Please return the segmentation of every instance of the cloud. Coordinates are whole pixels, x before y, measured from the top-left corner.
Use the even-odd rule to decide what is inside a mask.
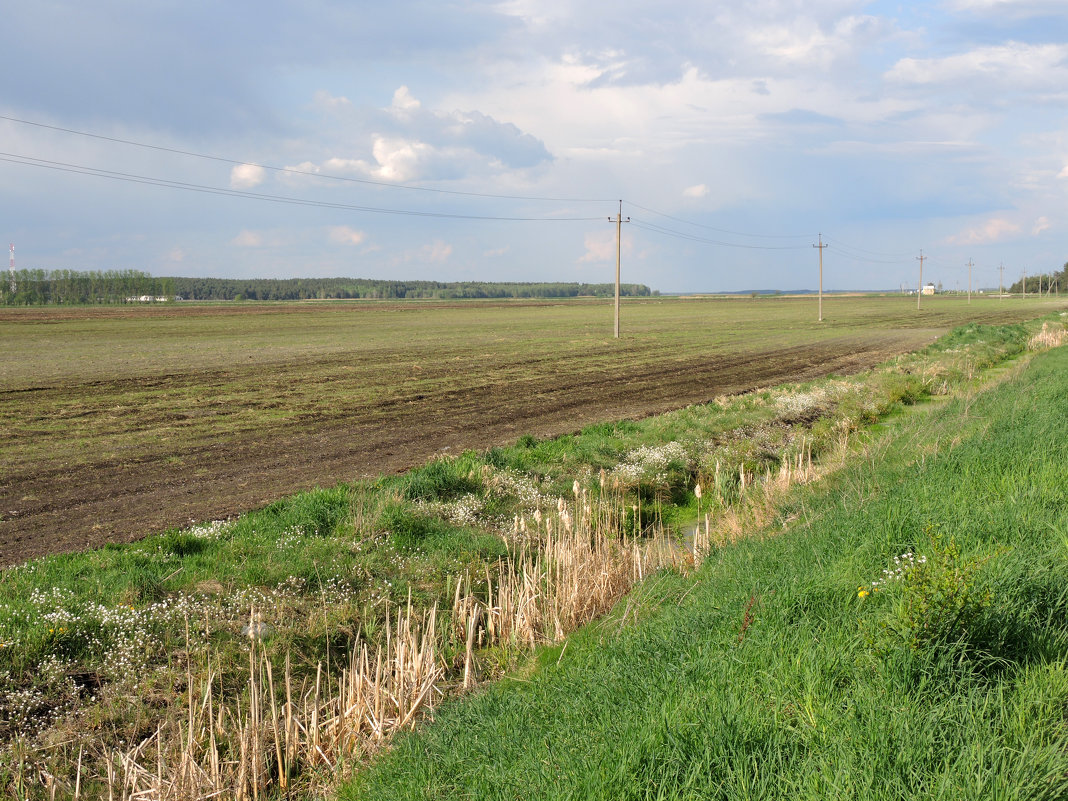
[[[377,166],[369,168],[368,172],[377,178],[388,181],[403,182],[432,174],[430,165],[440,154],[435,148],[423,142],[401,139],[392,139],[380,137],[375,139],[373,153]]]
[[[947,238],[948,243],[957,245],[984,244],[1003,240],[1012,237],[1020,232],[1020,226],[1004,218],[993,218],[978,226]]]
[[[411,112],[417,110],[421,107],[421,102],[410,94],[409,88],[405,85],[401,85],[394,93],[391,108],[398,111],[407,112]]]
[[[971,12],[979,14],[994,15],[1012,18],[1022,18],[1063,13],[1063,0],[953,0],[949,6],[954,10]]]
[[[616,262],[617,249],[615,230],[609,225],[606,230],[586,234],[584,240],[585,253],[578,259],[578,263],[591,263]],[[630,236],[624,232],[621,245],[623,255],[630,255],[633,251],[633,243]]]
[[[510,123],[504,123],[478,111],[445,111],[425,108],[405,85],[394,92],[391,105],[385,108],[352,110],[345,121],[365,133],[365,152],[337,154],[315,162],[306,159],[295,168],[303,171],[353,175],[396,183],[433,180],[456,180],[472,176],[496,174],[535,167],[554,160],[544,143]]]
[[[364,242],[366,238],[365,232],[354,229],[348,226],[334,226],[329,228],[329,241],[337,244],[350,245],[358,245]]]
[[[334,111],[352,108],[352,102],[347,98],[343,96],[333,96],[328,92],[324,90],[318,90],[314,93],[312,103],[314,107],[324,110]]]
[[[1037,235],[1050,228],[1051,226],[1049,219],[1045,216],[1041,216],[1035,221],[1032,230],[1032,234]]]
[[[1058,178],[1068,179],[1068,164],[1063,168],[1058,175]]]
[[[186,254],[184,250],[179,247],[174,247],[166,254],[166,259],[171,262],[179,263],[184,261]]]
[[[710,190],[707,185],[703,183],[685,188],[682,193],[684,197],[691,198],[701,198],[707,196]]]
[[[252,164],[241,164],[232,168],[230,176],[230,187],[236,189],[246,189],[255,187],[259,185],[264,181],[265,175],[265,171],[263,167]]]
[[[509,245],[500,248],[483,251],[483,258],[498,258],[508,253],[510,249]]]
[[[230,244],[240,247],[261,247],[263,244],[263,238],[261,234],[250,230],[244,229],[237,234],[231,241]]]
[[[583,256],[578,259],[578,263],[596,263],[614,260],[616,253],[615,239],[614,234],[602,233],[587,233],[584,240],[585,252]]]
[[[1045,44],[1033,45],[1017,42],[1010,42],[1004,45],[980,47],[967,52],[941,58],[905,58],[898,61],[886,74],[887,81],[909,85],[976,83],[977,90],[989,92],[994,84],[1008,88],[1047,88],[1060,91],[1068,77],[1068,44]]]
[[[453,249],[451,245],[441,240],[435,240],[432,244],[424,245],[420,251],[420,260],[432,263],[442,263],[448,260],[452,253]]]

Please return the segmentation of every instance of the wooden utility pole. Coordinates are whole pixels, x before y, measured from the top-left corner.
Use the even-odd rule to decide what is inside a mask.
[[[617,253],[615,279],[614,324],[614,337],[619,339],[620,333],[620,273],[621,251],[621,225],[624,220],[622,217],[622,199],[619,202],[619,212],[616,218],[608,218],[610,222],[615,222],[617,229]],[[627,217],[625,221],[629,222],[631,218]]]
[[[1004,265],[1001,262],[999,265],[999,300],[1002,300],[1004,295],[1003,282]]]
[[[923,270],[923,263],[926,257],[923,255],[922,248],[917,259],[920,263],[919,282],[917,300],[917,309],[920,309],[923,286],[922,280]]]
[[[972,286],[972,272],[973,262],[971,257],[968,264],[969,270],[968,298],[968,303],[971,304]]]
[[[818,319],[821,323],[823,319],[822,312],[822,276],[823,272],[822,255],[822,250],[828,246],[822,242],[822,235],[820,232],[819,237],[819,244],[811,245],[815,248],[819,248],[819,290],[818,313]]]
[[[1026,289],[1026,279],[1027,275],[1026,272],[1023,272],[1022,277],[1022,295],[1025,300],[1027,294]]]

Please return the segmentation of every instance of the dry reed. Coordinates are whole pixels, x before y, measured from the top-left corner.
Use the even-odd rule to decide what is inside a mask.
[[[1041,331],[1030,338],[1028,344],[1028,350],[1041,350],[1062,346],[1068,337],[1068,332],[1063,325],[1058,324],[1051,326],[1048,322],[1044,322]]]
[[[504,643],[526,649],[558,639],[607,611],[641,579],[662,567],[683,568],[688,556],[657,527],[649,536],[629,537],[621,534],[626,517],[619,497],[612,503],[592,499],[578,486],[572,504],[560,499],[555,510],[517,525],[517,554],[484,574],[485,586],[475,589],[471,575],[455,583],[450,632],[439,629],[437,609],[421,612],[407,605],[389,619],[377,652],[364,644],[354,650],[341,674],[332,677],[319,666],[314,683],[295,693],[288,659],[282,682],[276,686],[273,666],[258,638],[250,638],[247,685],[237,697],[225,698],[207,658],[205,677],[197,688],[191,665],[187,670],[187,709],[181,722],[163,724],[136,746],[107,760],[108,798],[118,801],[202,801],[219,798],[256,801],[290,791],[297,780],[303,793],[330,783],[344,766],[356,764],[386,744],[394,733],[413,727],[422,714],[432,710],[450,682],[444,651],[449,640],[464,644],[463,671],[452,686],[458,691],[474,686],[478,679],[477,650]],[[253,608],[249,632],[258,632]]]

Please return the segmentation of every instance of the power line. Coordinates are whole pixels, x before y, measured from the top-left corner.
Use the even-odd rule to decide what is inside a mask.
[[[828,243],[826,246],[836,252],[840,253],[850,260],[876,264],[898,264],[907,263],[904,259],[891,260],[887,259],[875,259],[857,255],[840,245]]]
[[[718,232],[739,236],[743,236],[756,238],[779,239],[808,239],[808,235],[786,235],[752,234],[724,229],[680,218],[669,214],[645,207],[631,201],[625,201],[630,205],[643,211],[681,223]]]
[[[462,214],[398,209],[350,204],[238,190],[115,171],[9,153],[0,152],[0,161],[27,166],[128,182],[196,192],[278,203],[381,214],[437,218],[492,221],[538,222],[573,221],[597,221],[601,217],[518,217]]]
[[[0,115],[0,120],[51,130],[104,141],[235,165],[248,165],[279,173],[299,175],[329,180],[413,191],[484,198],[552,202],[607,203],[613,200],[602,198],[571,198],[483,193],[400,184],[330,174],[287,167],[280,167],[141,142],[42,123],[4,115]]]
[[[800,250],[807,246],[806,244],[779,246],[755,245],[722,241],[698,236],[663,227],[649,222],[632,219],[632,223],[638,228],[662,235],[689,241],[726,247],[759,250]]]

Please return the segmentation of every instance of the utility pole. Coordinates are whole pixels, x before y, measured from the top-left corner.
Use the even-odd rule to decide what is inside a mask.
[[[822,312],[822,277],[823,273],[822,250],[828,246],[822,242],[822,235],[820,232],[819,237],[819,244],[811,245],[815,248],[819,248],[819,290],[818,313],[818,319],[821,323],[823,319]]]
[[[917,309],[920,309],[923,286],[922,281],[923,267],[923,263],[926,257],[923,255],[922,248],[917,259],[920,263],[919,282],[917,300]]]
[[[1002,262],[999,265],[999,300],[1003,300],[1004,293],[1003,284],[1003,280],[1004,266]]]
[[[15,249],[12,242],[10,245],[10,290],[13,296],[16,292],[15,263]]]
[[[968,264],[969,270],[968,298],[968,303],[971,304],[972,284],[972,272],[973,262],[971,257]]]
[[[614,337],[618,339],[620,335],[620,273],[621,251],[621,225],[624,220],[622,217],[622,200],[619,200],[619,215],[614,219],[610,217],[608,220],[616,223],[617,231],[617,253],[615,279],[614,326]],[[631,218],[627,217],[625,221],[629,222]]]
[[[1022,275],[1022,295],[1025,300],[1027,295],[1026,286],[1026,281],[1027,275],[1025,270]]]

